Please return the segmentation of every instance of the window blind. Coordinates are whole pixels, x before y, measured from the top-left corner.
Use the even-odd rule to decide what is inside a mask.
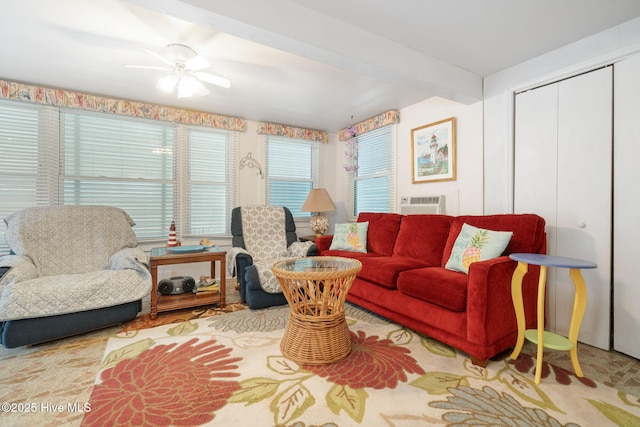
[[[236,156],[235,151],[237,132],[206,130],[191,128],[188,132],[188,144],[182,147],[188,147],[188,177],[185,181],[186,187],[183,193],[185,197],[184,203],[186,216],[184,234],[189,235],[204,235],[229,233],[230,215],[231,210],[236,204]]]
[[[317,142],[277,136],[267,136],[266,177],[266,190],[268,204],[274,206],[287,206],[295,217],[309,217],[311,213],[300,211],[310,190],[318,185],[319,155],[319,148]]]
[[[0,100],[0,190],[3,196],[0,218],[25,208],[40,205],[73,204],[100,204],[120,207],[128,212],[136,223],[134,230],[139,240],[166,240],[171,221],[176,220],[180,237],[229,233],[231,207],[237,205],[237,180],[236,159],[238,132],[145,119],[37,105],[15,101]],[[9,252],[4,237],[5,227],[0,227],[0,254]]]
[[[139,239],[157,238],[167,234],[173,216],[176,193],[174,149],[175,127],[172,123],[82,112],[64,111],[62,115],[61,138],[64,149],[61,175],[65,205],[88,205],[95,204],[115,206],[125,210],[136,222],[134,229]]]
[[[389,125],[357,136],[358,142],[358,169],[350,174],[351,189],[349,202],[350,210],[354,218],[361,212],[391,212],[394,205],[395,195],[395,171],[394,167],[395,151],[395,125]]]
[[[0,218],[4,218],[10,214],[25,208],[48,204],[56,201],[55,194],[57,187],[56,176],[57,172],[58,156],[56,147],[52,147],[46,142],[56,138],[55,133],[57,129],[57,114],[54,109],[11,101],[1,101],[0,106],[0,192],[2,199],[0,206]],[[3,223],[0,229],[0,253],[7,253],[9,249],[4,238],[5,228]]]

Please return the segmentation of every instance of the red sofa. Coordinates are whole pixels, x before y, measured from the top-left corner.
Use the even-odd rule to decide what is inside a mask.
[[[474,364],[486,366],[488,359],[515,345],[517,334],[517,325],[511,297],[511,277],[518,263],[509,259],[508,254],[517,252],[546,253],[545,219],[533,214],[510,214],[481,216],[405,215],[386,213],[360,213],[357,222],[368,222],[367,253],[330,249],[332,236],[321,236],[316,239],[319,255],[358,258],[363,266],[347,296],[347,300],[384,317],[469,354]],[[467,274],[444,268],[451,253],[455,241],[464,223],[477,227],[497,231],[512,231],[513,235],[501,257],[472,263]],[[539,268],[531,265],[523,283],[523,290],[527,328],[536,328],[536,303]]]

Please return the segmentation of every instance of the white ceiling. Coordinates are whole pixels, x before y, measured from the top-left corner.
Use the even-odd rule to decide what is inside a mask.
[[[482,78],[491,74],[640,16],[640,0],[625,0],[322,0],[0,0],[0,78],[241,117],[253,121],[268,121],[335,132],[342,127],[390,109],[400,109],[435,95],[467,103],[482,100]],[[160,52],[167,43],[188,44],[213,64],[207,71],[231,79],[231,89],[208,86],[212,93],[204,97],[180,99],[155,89],[156,80],[165,74],[160,71],[128,68],[124,65],[163,65],[144,48]]]

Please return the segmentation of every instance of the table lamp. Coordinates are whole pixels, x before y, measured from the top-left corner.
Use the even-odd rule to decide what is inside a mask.
[[[303,212],[313,212],[313,215],[310,220],[310,227],[317,237],[318,236],[323,235],[329,226],[328,219],[324,213],[325,212],[336,210],[336,208],[326,189],[324,188],[317,188],[310,191],[301,209]]]

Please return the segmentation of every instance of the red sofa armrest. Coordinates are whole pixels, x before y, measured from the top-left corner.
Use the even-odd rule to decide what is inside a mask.
[[[468,280],[467,303],[468,340],[483,345],[490,344],[507,335],[517,333],[517,325],[511,290],[511,278],[518,264],[507,256],[502,256],[497,258],[473,263],[469,268]],[[537,290],[539,275],[539,267],[530,265],[529,270],[523,281],[523,296],[527,328],[536,328],[536,321]],[[516,337],[514,334],[514,345]]]
[[[322,235],[317,237],[316,236],[315,242],[316,246],[318,249],[318,254],[321,255],[323,251],[329,250],[333,237],[333,235]]]

